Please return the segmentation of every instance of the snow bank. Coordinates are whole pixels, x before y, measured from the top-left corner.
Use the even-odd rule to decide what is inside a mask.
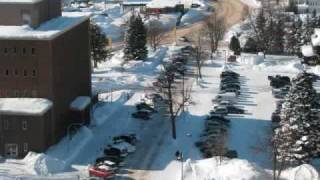
[[[253,164],[252,164],[245,160],[236,159],[230,160],[225,160],[220,163],[219,158],[216,157],[208,159],[193,162],[188,159],[184,166],[185,172],[185,180],[214,180],[218,179],[247,180],[268,180],[272,177],[265,171],[261,168]]]
[[[23,160],[27,167],[26,169],[28,172],[29,173],[35,175],[39,175],[44,176],[63,171],[65,168],[65,162],[61,160],[57,159],[42,153],[38,154],[39,153],[29,152],[25,158]]]
[[[312,46],[310,45],[303,45],[305,46],[301,46],[301,51],[303,55],[303,56],[308,57],[316,56],[315,55],[315,54]]]
[[[189,158],[184,165],[184,180],[218,180],[222,179],[231,180],[268,180],[272,179],[272,171],[268,171],[261,168],[253,163],[248,162],[247,160],[235,159],[224,159],[221,163],[218,157],[213,157],[213,158],[196,161],[191,161]],[[300,166],[283,171],[281,178],[284,180],[318,180],[319,175],[315,168],[307,164],[305,164]]]
[[[243,64],[252,65],[256,65],[261,64],[264,60],[264,56],[261,54],[248,54],[242,53],[240,58],[237,59],[239,63]]]

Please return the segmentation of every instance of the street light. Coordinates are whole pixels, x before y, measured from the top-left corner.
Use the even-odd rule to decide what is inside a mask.
[[[176,151],[176,155],[175,153],[176,157],[176,159],[181,162],[181,180],[185,179],[184,178],[183,173],[183,153],[179,151]]]

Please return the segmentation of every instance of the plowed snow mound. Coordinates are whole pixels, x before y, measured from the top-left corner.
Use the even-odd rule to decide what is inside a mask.
[[[38,154],[39,153],[29,152],[25,158],[23,160],[27,167],[26,170],[29,171],[30,174],[37,175],[45,176],[50,174],[60,172],[64,170],[65,168],[65,164],[63,161],[53,158],[42,153]]]

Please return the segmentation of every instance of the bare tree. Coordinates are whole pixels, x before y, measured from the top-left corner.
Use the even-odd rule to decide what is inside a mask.
[[[153,20],[149,22],[147,26],[147,38],[148,42],[153,49],[155,51],[158,47],[163,39],[165,34],[164,28],[162,22],[158,20]]]
[[[202,79],[202,75],[201,70],[204,63],[205,57],[205,53],[204,49],[207,42],[207,39],[205,39],[205,32],[202,28],[199,32],[193,34],[193,40],[195,48],[195,50],[194,54],[196,62],[197,70],[197,79]]]
[[[191,98],[190,94],[191,92],[191,86],[186,88],[183,84],[183,86],[179,88],[178,86],[181,85],[176,80],[176,78],[178,70],[176,65],[172,63],[169,63],[164,65],[164,69],[160,74],[159,78],[158,79],[158,86],[168,107],[167,107],[169,115],[172,125],[172,135],[175,140],[176,138],[176,126],[175,122],[177,117],[183,109],[185,105],[185,104],[189,102]]]
[[[224,17],[221,17],[216,14],[218,13],[213,13],[212,15],[208,17],[205,21],[205,25],[206,31],[210,46],[211,54],[211,58],[212,56],[212,54],[217,50],[219,42],[222,40],[226,31],[226,26]]]

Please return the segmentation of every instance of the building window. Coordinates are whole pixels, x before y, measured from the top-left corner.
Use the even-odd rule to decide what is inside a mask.
[[[19,72],[16,68],[14,71],[15,76],[18,76],[19,74]]]
[[[23,121],[22,122],[22,130],[27,130],[27,121],[25,120]]]
[[[7,55],[8,53],[8,48],[4,48],[4,54]]]
[[[27,74],[28,74],[26,69],[24,69],[23,73],[23,77],[24,75],[26,78]]]
[[[26,48],[23,48],[22,51],[23,55],[27,54],[26,53]]]
[[[17,48],[15,46],[13,49],[13,53],[16,54],[17,54]]]
[[[7,119],[5,119],[4,122],[4,129],[7,130],[9,129],[9,123]]]
[[[23,150],[24,152],[28,152],[28,143],[23,143]]]
[[[32,70],[32,76],[35,77],[36,75],[36,70]]]
[[[7,68],[5,71],[5,75],[8,76],[9,76],[9,70]]]
[[[35,48],[31,48],[31,54],[34,55],[35,53]]]

